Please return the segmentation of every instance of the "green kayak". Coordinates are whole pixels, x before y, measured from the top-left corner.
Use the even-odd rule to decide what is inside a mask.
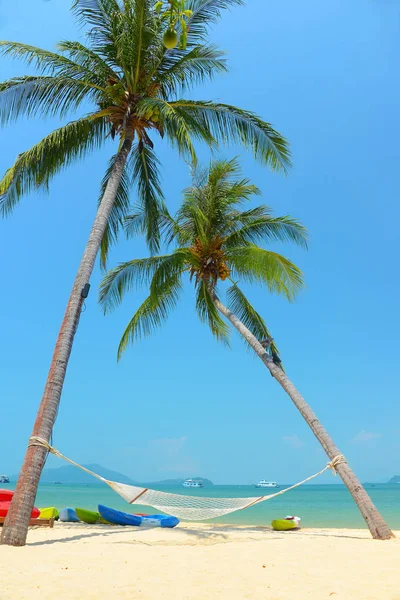
[[[93,524],[100,523],[107,524],[108,522],[104,520],[101,516],[99,512],[86,510],[86,509],[79,508],[75,508],[75,511],[79,519],[84,522],[89,524]]]
[[[273,520],[271,524],[273,529],[276,531],[286,531],[296,529],[300,528],[299,527],[298,523],[296,521],[292,520],[282,519],[278,519],[280,520]]]

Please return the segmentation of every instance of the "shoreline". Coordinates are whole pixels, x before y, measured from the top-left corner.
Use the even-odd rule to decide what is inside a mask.
[[[31,599],[81,599],[132,598],[139,600],[157,600],[161,598],[179,600],[212,600],[219,597],[234,600],[287,600],[307,598],[318,600],[325,598],[372,600],[400,600],[397,569],[400,562],[400,531],[396,531],[397,539],[383,542],[371,539],[368,529],[303,529],[291,532],[276,532],[267,527],[182,523],[175,529],[143,528],[61,523],[56,523],[54,528],[30,528],[27,546],[20,548],[0,546],[1,576],[0,600]]]

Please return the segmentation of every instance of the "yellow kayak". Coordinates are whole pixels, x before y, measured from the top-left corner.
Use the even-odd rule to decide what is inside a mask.
[[[296,521],[292,520],[282,519],[278,519],[280,520],[273,520],[271,524],[273,529],[276,531],[286,531],[295,529],[299,528],[299,524]]]
[[[59,511],[54,507],[49,507],[40,509],[39,508],[40,512],[39,519],[52,519],[50,518],[58,519],[59,513]]]

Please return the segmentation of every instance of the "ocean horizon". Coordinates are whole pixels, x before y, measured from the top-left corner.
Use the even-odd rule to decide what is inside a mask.
[[[366,526],[349,492],[343,484],[325,484],[319,485],[307,484],[244,510],[238,511],[213,520],[213,522],[245,526],[269,526],[272,520],[290,515],[300,516],[302,527],[317,528],[362,528]],[[105,484],[53,484],[40,484],[35,504],[39,508],[55,505],[59,510],[68,506],[74,508],[78,507],[94,510],[101,504],[130,513],[139,512],[159,512],[151,507],[137,505],[131,506]],[[380,484],[376,483],[364,486],[391,529],[400,529],[400,484]],[[249,485],[216,485],[199,489],[185,489],[180,486],[163,487],[159,486],[154,488],[167,492],[189,496],[216,497],[214,498],[259,497],[262,493],[268,495],[287,487],[282,485],[278,490],[261,490]],[[15,484],[1,485],[7,489],[14,489]]]

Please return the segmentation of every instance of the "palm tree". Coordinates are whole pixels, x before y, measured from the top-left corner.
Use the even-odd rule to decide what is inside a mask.
[[[122,219],[128,212],[130,186],[135,184],[141,212],[135,226],[145,233],[151,252],[157,251],[159,244],[160,213],[165,205],[159,179],[159,162],[154,149],[154,138],[165,138],[185,157],[196,163],[195,141],[205,142],[212,148],[221,143],[239,143],[251,149],[257,159],[275,169],[285,169],[290,165],[287,142],[268,124],[253,113],[226,104],[185,99],[182,95],[189,88],[227,70],[223,53],[207,41],[207,26],[218,18],[222,9],[237,4],[242,0],[187,0],[187,29],[184,47],[166,50],[162,40],[170,21],[153,8],[153,0],[75,0],[74,9],[79,21],[88,29],[88,46],[72,40],[58,43],[58,53],[15,42],[0,42],[0,50],[4,56],[23,59],[37,68],[39,75],[13,78],[0,84],[0,122],[9,123],[21,117],[58,116],[62,118],[81,108],[91,106],[90,112],[56,130],[19,156],[0,182],[0,209],[3,215],[9,214],[23,195],[35,190],[45,189],[58,171],[103,145],[107,140],[117,138],[118,148],[111,160],[103,181],[98,211],[76,277],[58,336],[44,392],[32,433],[49,441],[57,412],[69,358],[83,303],[89,291],[89,280],[101,245],[101,263],[105,265],[110,245],[116,241]],[[21,546],[25,543],[28,524],[46,454],[45,448],[29,445],[2,535],[2,543]]]
[[[214,162],[208,171],[203,171],[197,176],[193,186],[185,191],[183,203],[174,219],[164,210],[163,229],[167,243],[175,243],[177,247],[172,253],[123,263],[109,272],[102,281],[100,299],[106,311],[115,308],[134,284],[149,284],[150,294],[136,311],[124,332],[118,350],[119,358],[129,343],[149,334],[163,323],[178,301],[182,288],[182,277],[187,274],[196,288],[196,307],[200,319],[207,323],[218,340],[228,343],[229,329],[222,316],[237,330],[288,394],[331,460],[341,456],[339,450],[312,410],[287,376],[282,366],[278,350],[264,322],[238,285],[237,280],[265,285],[269,291],[279,293],[291,301],[303,284],[302,274],[292,262],[278,253],[262,248],[257,244],[273,241],[291,241],[303,247],[307,246],[307,232],[300,223],[288,216],[273,217],[269,208],[263,205],[247,210],[241,210],[242,204],[260,191],[246,179],[240,178],[237,160]],[[335,467],[359,508],[374,538],[389,539],[393,535],[343,456]],[[222,302],[218,284],[229,279],[232,285],[226,290],[227,306]],[[128,232],[135,221],[135,215],[127,224]]]

